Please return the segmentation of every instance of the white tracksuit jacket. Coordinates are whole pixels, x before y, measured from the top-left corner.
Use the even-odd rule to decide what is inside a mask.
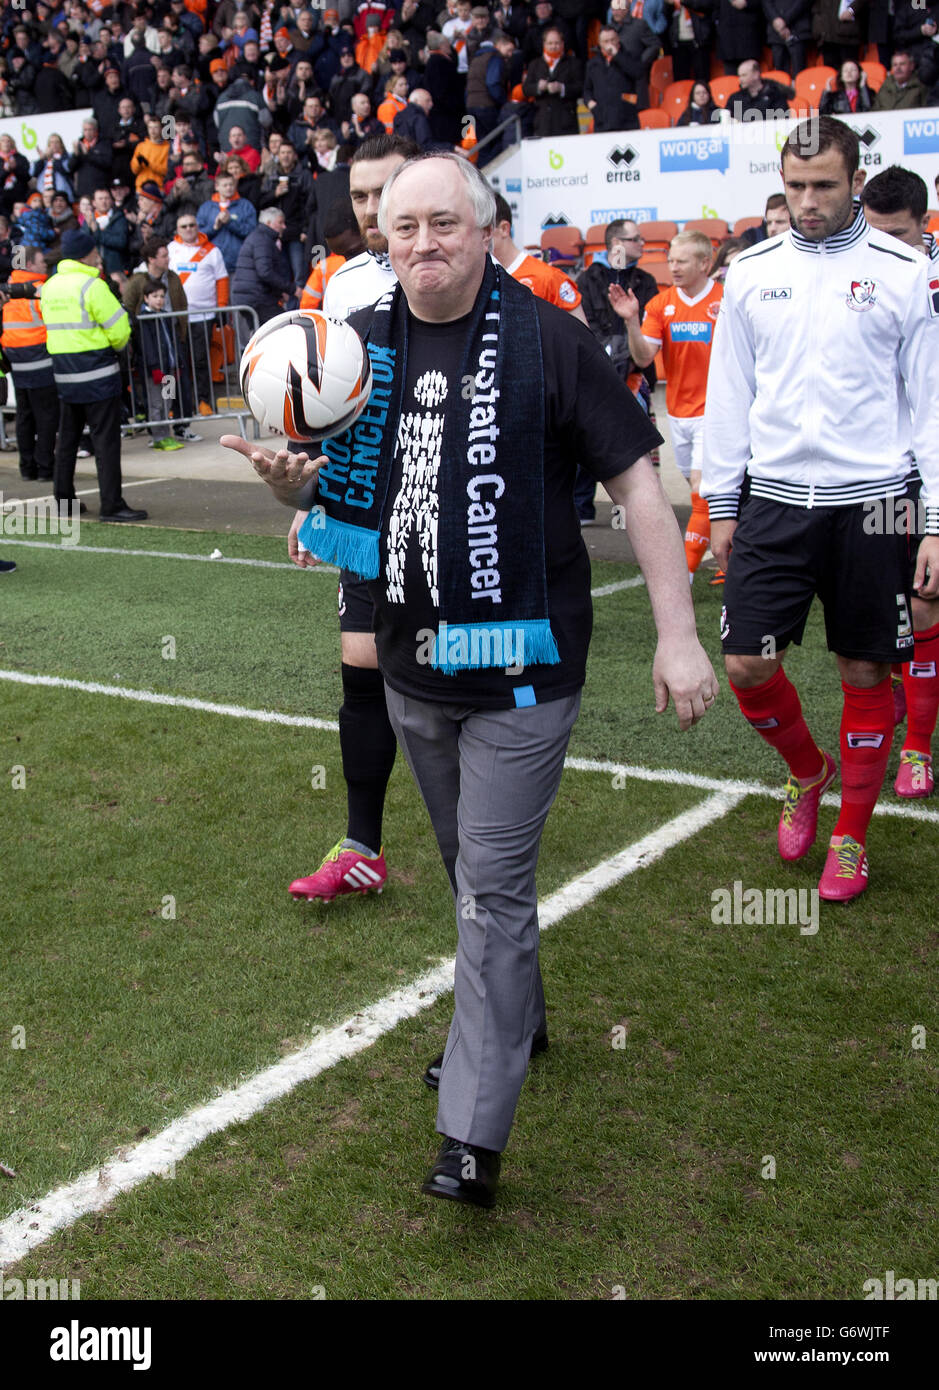
[[[793,229],[737,256],[729,268],[710,361],[705,417],[702,494],[708,501],[712,519],[736,519],[743,476],[749,471],[751,494],[802,507],[841,505],[903,493],[914,455],[921,472],[928,533],[939,534],[939,274],[936,263],[894,238],[870,229],[860,208],[851,226],[821,242],[810,242]]]

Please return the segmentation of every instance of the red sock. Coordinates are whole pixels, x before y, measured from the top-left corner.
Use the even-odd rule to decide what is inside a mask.
[[[915,751],[927,754],[931,753],[931,740],[939,710],[939,622],[927,631],[915,633],[914,659],[903,667],[904,688],[907,702],[907,734],[903,746],[905,751]]]
[[[874,688],[862,689],[843,682],[844,703],[840,734],[842,807],[833,835],[850,835],[864,845],[868,826],[883,782],[891,747],[893,730],[893,699],[889,675]]]
[[[795,777],[808,780],[823,770],[824,760],[822,753],[812,737],[803,718],[799,696],[781,666],[772,678],[757,687],[742,689],[730,684],[744,716],[764,739],[781,754]]]

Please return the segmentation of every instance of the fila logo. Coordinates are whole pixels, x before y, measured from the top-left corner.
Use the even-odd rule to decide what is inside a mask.
[[[922,662],[913,661],[909,663],[909,669],[911,677],[930,678],[935,678],[937,671],[936,661]]]
[[[884,735],[880,733],[869,732],[857,733],[848,732],[846,736],[848,748],[861,748],[865,747],[879,749],[884,741]]]
[[[621,147],[616,146],[606,155],[607,161],[617,167],[624,164],[628,167],[638,158],[636,151],[630,146]]]
[[[791,287],[780,287],[778,288],[768,288],[761,290],[760,301],[790,300],[792,296]]]
[[[765,719],[755,719],[749,721],[754,728],[759,730],[775,728],[779,726],[779,720],[775,717],[770,717]]]

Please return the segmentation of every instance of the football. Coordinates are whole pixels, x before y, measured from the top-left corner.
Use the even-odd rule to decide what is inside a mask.
[[[347,323],[313,310],[296,310],[281,314],[261,326],[250,339],[241,358],[240,377],[243,398],[255,419],[265,429],[282,433],[290,440],[302,443],[316,442],[344,431],[354,422],[367,403],[371,387],[371,363],[363,341]]]

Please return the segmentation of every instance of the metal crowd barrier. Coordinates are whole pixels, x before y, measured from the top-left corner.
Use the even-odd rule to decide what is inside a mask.
[[[122,434],[146,430],[160,437],[171,435],[175,426],[216,419],[236,419],[241,437],[247,439],[246,422],[251,421],[254,439],[260,438],[260,430],[241,394],[238,368],[244,347],[259,325],[256,309],[235,305],[215,308],[207,317],[193,320],[190,310],[131,315],[131,338],[119,355],[128,418],[122,422]],[[209,415],[199,411],[200,400],[211,407]],[[221,370],[221,382],[215,380],[215,370]]]

